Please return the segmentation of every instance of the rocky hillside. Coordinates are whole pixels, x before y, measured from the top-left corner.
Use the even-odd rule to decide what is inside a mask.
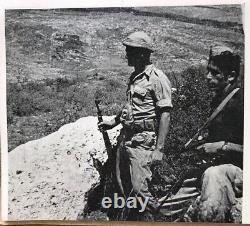
[[[216,43],[221,43],[238,50],[243,58],[244,54],[244,34],[242,29],[241,12],[241,5],[223,5],[219,6],[162,7],[111,8],[93,9],[6,10],[6,61],[8,124],[8,146],[10,151],[21,144],[43,137],[57,130],[63,125],[85,116],[96,115],[96,110],[93,102],[95,90],[103,90],[105,115],[111,115],[116,114],[118,110],[125,102],[126,83],[132,68],[128,67],[122,40],[130,33],[137,30],[143,30],[152,36],[156,50],[152,57],[152,61],[167,74],[174,87],[178,89],[185,79],[184,72],[187,68],[195,66],[206,65],[210,46]]]
[[[78,213],[84,208],[85,193],[95,184],[99,181],[99,174],[93,166],[93,158],[97,159],[104,163],[107,157],[101,133],[97,129],[97,118],[93,117],[86,117],[78,120],[74,123],[69,124],[62,127],[57,131],[47,136],[37,140],[31,141],[18,147],[9,153],[9,220],[64,220],[76,220]],[[113,141],[117,135],[117,129],[112,129],[109,134]]]

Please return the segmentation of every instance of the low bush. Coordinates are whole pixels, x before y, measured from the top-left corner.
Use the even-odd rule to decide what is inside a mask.
[[[112,115],[119,111],[120,107],[124,104],[126,99],[125,95],[126,85],[117,79],[116,78],[112,79],[103,80],[98,87],[92,84],[87,84],[84,77],[71,78],[65,77],[54,79],[47,79],[35,82],[11,83],[7,83],[7,96],[8,126],[16,129],[9,130],[10,135],[9,142],[9,150],[11,150],[15,147],[20,144],[15,134],[15,130],[19,130],[18,126],[20,125],[13,127],[14,119],[20,117],[25,117],[38,116],[38,120],[40,124],[37,134],[41,134],[46,135],[59,129],[62,125],[73,122],[82,117],[92,115],[96,115],[95,99],[98,94],[102,101],[101,106],[104,115]],[[23,139],[27,134],[23,134],[22,142],[26,142],[37,136],[35,134],[26,139]]]
[[[90,115],[96,115],[96,110],[94,100],[96,97],[101,99],[101,107],[104,115],[115,115],[126,102],[126,85],[124,81],[114,77],[115,78],[110,77],[102,81],[98,81],[98,85],[86,84],[85,79],[80,77],[74,78],[65,77],[54,79],[46,79],[38,82],[12,83],[7,83],[8,124],[12,123],[14,117],[33,116],[50,113],[46,127],[41,129],[47,134],[51,133],[59,128],[63,125],[74,121],[82,117]],[[181,73],[177,74],[169,73],[168,76],[177,89],[173,94],[173,103],[174,107],[172,111],[170,130],[166,147],[166,155],[173,154],[182,148],[184,143],[193,135],[199,126],[208,115],[209,109],[209,96],[203,76],[205,72],[205,68],[201,67],[189,68]]]
[[[171,114],[171,120],[170,129],[165,146],[165,153],[166,157],[162,164],[152,167],[153,174],[153,178],[151,182],[150,189],[153,195],[157,197],[163,196],[167,191],[168,186],[176,182],[183,171],[183,169],[187,170],[193,168],[195,164],[193,157],[188,152],[184,150],[184,144],[197,132],[198,128],[202,125],[209,115],[210,107],[209,105],[211,97],[208,90],[204,76],[206,72],[206,68],[201,66],[187,69],[180,74],[175,76],[183,78],[177,90],[173,95],[173,108]],[[171,75],[169,75],[170,79]]]

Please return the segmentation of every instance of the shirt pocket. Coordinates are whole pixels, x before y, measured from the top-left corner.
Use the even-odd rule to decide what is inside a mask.
[[[133,92],[134,90],[133,95],[133,99],[136,103],[141,104],[143,100],[144,100],[147,93],[147,89],[139,86],[137,86],[139,85],[135,86]]]

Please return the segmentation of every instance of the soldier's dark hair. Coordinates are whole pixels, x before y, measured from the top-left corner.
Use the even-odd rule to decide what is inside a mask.
[[[234,72],[233,74],[236,79],[239,75],[240,71],[240,56],[234,54],[229,51],[225,51],[218,55],[214,56],[210,56],[209,61],[209,63],[213,62],[213,64],[219,68],[224,74],[225,76],[232,75],[233,70]]]

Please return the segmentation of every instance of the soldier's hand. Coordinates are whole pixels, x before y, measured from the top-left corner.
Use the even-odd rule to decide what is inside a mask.
[[[99,132],[100,130],[102,132],[113,128],[113,125],[111,121],[102,121],[104,122],[99,122],[98,125]]]
[[[215,154],[221,151],[222,148],[225,143],[224,141],[218,141],[220,142],[206,143],[197,147],[197,150],[200,150],[205,152],[206,153],[211,154]]]
[[[163,157],[163,153],[158,150],[154,150],[154,152],[153,150],[150,156],[150,163],[153,163],[157,161],[162,161]]]

